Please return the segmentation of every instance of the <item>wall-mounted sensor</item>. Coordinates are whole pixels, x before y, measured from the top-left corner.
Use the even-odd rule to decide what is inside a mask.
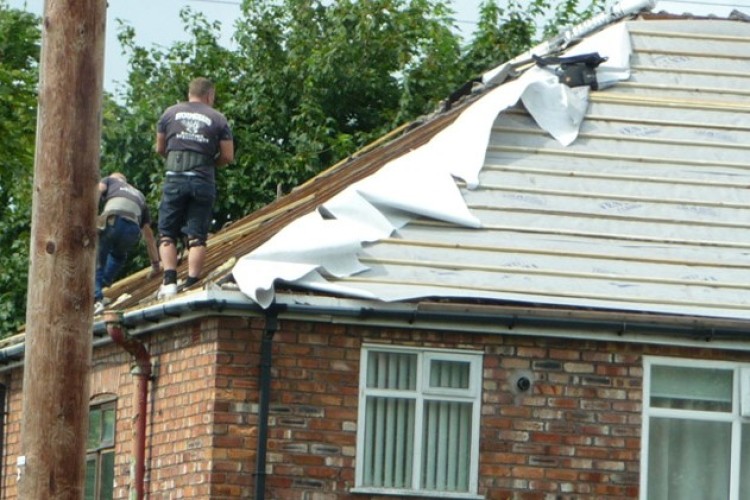
[[[519,394],[528,393],[531,389],[535,378],[533,373],[528,370],[517,370],[512,372],[509,378],[509,385],[512,392]]]
[[[524,392],[529,390],[531,386],[531,382],[529,378],[522,376],[516,381],[516,385],[517,389]]]

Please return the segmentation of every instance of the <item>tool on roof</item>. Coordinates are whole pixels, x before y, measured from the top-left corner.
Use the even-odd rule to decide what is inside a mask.
[[[596,69],[601,63],[606,61],[609,58],[600,56],[597,52],[567,57],[542,57],[535,55],[531,55],[538,66],[543,67],[558,66],[551,70],[558,76],[560,83],[566,84],[570,87],[587,86],[596,91],[599,87],[596,75]]]

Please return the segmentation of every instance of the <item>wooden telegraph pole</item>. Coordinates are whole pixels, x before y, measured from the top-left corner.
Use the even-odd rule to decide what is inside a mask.
[[[105,29],[107,0],[46,0],[44,7],[32,211],[32,226],[26,324],[21,439],[22,455],[18,458],[19,480],[19,498],[30,500],[66,499],[79,500],[83,498],[89,397],[89,366],[91,361],[94,268],[97,237],[95,221],[97,212]]]

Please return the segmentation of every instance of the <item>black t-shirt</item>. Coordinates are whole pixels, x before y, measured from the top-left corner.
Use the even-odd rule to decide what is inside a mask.
[[[219,152],[219,143],[224,140],[232,140],[233,136],[225,116],[210,106],[200,102],[183,102],[172,106],[165,110],[157,124],[157,132],[165,135],[167,153],[171,151],[191,151],[215,158]],[[209,166],[196,168],[195,172],[213,181],[215,167]]]

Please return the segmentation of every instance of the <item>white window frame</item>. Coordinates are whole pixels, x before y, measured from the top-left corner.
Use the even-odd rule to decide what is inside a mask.
[[[650,417],[657,417],[679,419],[691,419],[705,421],[726,422],[731,424],[730,477],[730,496],[728,500],[739,500],[741,443],[742,433],[742,425],[750,424],[750,419],[741,415],[741,407],[749,403],[742,399],[748,397],[747,393],[743,390],[741,380],[747,377],[750,370],[750,364],[735,362],[704,360],[651,356],[644,356],[641,451],[640,498],[644,500],[648,498],[649,443]],[[650,407],[651,393],[651,373],[653,365],[705,369],[718,369],[733,371],[732,412],[726,412],[704,411]]]
[[[421,496],[433,498],[458,498],[475,499],[484,497],[477,494],[478,486],[479,451],[483,351],[407,347],[378,344],[364,344],[361,348],[359,405],[356,460],[355,485],[351,492],[386,495],[409,496]],[[420,478],[418,473],[413,474],[411,489],[403,489],[362,486],[364,473],[363,467],[364,463],[365,424],[367,397],[374,396],[413,398],[416,404],[415,430],[415,440],[413,457],[414,469],[418,471],[421,463],[423,416],[424,401],[432,400],[454,402],[468,402],[472,404],[469,479],[468,492],[443,492],[421,489],[419,484]],[[388,352],[417,355],[416,391],[409,391],[381,389],[368,389],[366,384],[368,356],[371,351]],[[427,386],[430,364],[432,360],[459,361],[468,362],[470,366],[469,387],[465,389],[433,388]]]

